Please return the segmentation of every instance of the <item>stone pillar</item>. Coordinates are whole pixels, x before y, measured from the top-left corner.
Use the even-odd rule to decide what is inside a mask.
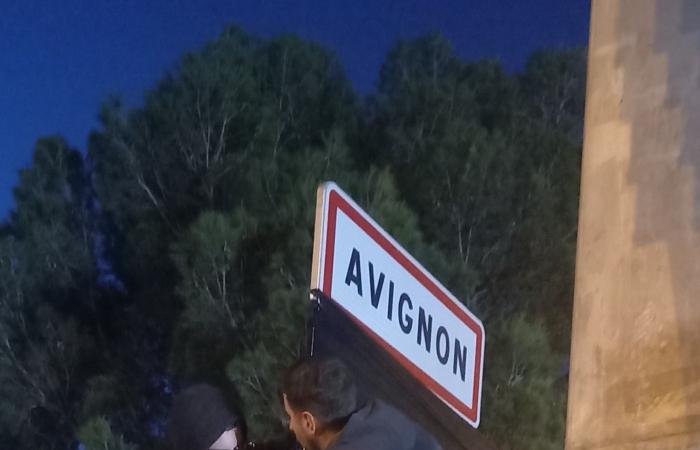
[[[574,312],[566,445],[568,450],[599,449],[700,449],[700,0],[593,0],[592,9]]]

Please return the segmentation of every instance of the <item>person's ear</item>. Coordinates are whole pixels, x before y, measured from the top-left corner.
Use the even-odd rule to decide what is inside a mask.
[[[303,411],[301,415],[301,422],[304,428],[309,434],[314,435],[317,430],[317,426],[316,421],[314,417],[311,413],[307,411]]]

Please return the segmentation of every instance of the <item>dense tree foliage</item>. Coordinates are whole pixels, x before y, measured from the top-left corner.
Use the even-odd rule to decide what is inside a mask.
[[[22,171],[15,193],[15,207],[0,232],[0,447],[20,449],[68,449],[81,443],[86,449],[158,449],[171,394],[185,384],[206,381],[221,386],[241,403],[256,437],[272,437],[285,429],[276,388],[279,374],[299,353],[307,310],[316,186],[323,180],[334,179],[484,320],[488,333],[482,431],[504,449],[562,448],[573,280],[585,74],[585,53],[579,50],[535,53],[520,75],[508,74],[496,62],[464,62],[440,35],[396,44],[381,69],[377,92],[364,99],[355,94],[335,56],[317,45],[289,36],[263,41],[233,27],[201,51],[190,54],[146,96],[142,108],[126,109],[115,99],[106,100],[85,156],[57,137],[38,140],[31,166]]]

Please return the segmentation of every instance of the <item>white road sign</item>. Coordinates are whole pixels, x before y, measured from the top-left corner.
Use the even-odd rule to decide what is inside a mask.
[[[330,182],[321,185],[318,189],[311,289],[318,289],[338,304],[356,324],[382,347],[421,383],[473,426],[477,428],[479,423],[485,335],[482,323],[347,195],[336,185]]]

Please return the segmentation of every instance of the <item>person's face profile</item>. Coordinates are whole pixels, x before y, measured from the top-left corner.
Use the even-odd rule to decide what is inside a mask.
[[[315,420],[309,412],[298,412],[293,409],[287,400],[286,394],[283,396],[284,404],[284,408],[289,420],[289,429],[294,435],[299,444],[305,449],[311,449],[315,448],[315,442],[314,437],[316,430],[316,425]]]

